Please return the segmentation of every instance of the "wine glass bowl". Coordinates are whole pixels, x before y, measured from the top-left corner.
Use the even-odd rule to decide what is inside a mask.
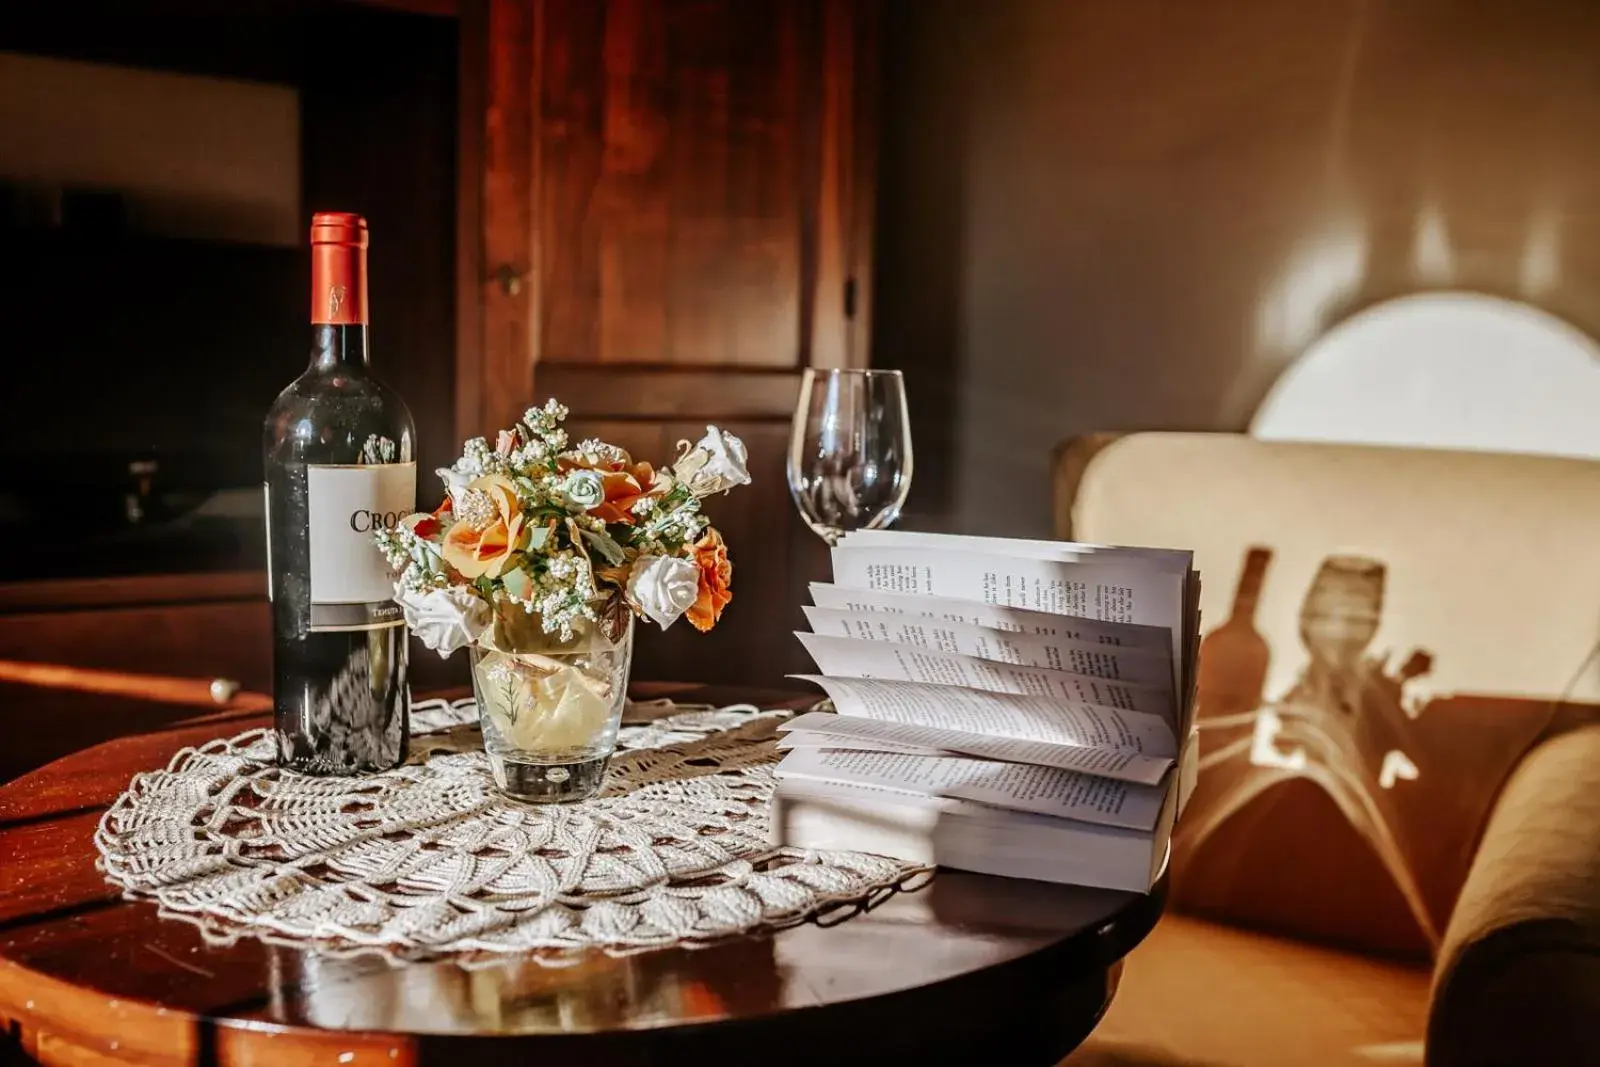
[[[912,446],[903,379],[900,371],[816,369],[806,370],[792,424],[786,476],[792,497],[805,523],[831,546],[848,530],[886,528],[897,521],[910,488],[913,466]]]
[[[1323,560],[1303,602],[1300,618],[1300,631],[1303,642],[1310,653],[1331,667],[1344,671],[1353,671],[1379,627],[1383,605],[1386,569],[1381,561],[1355,555],[1335,555]]]

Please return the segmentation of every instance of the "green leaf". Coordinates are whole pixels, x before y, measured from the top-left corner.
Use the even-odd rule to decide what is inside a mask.
[[[624,551],[609,534],[584,528],[581,532],[583,538],[613,566],[621,565],[626,559]]]
[[[519,568],[508,570],[502,574],[502,583],[508,594],[517,599],[526,600],[532,585],[531,578],[526,571]]]
[[[528,530],[528,542],[524,551],[531,554],[539,552],[544,550],[551,533],[550,526],[539,525]]]

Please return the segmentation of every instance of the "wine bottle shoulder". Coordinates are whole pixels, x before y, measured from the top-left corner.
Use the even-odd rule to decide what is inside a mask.
[[[281,464],[310,463],[407,462],[415,459],[415,428],[409,410],[399,394],[372,375],[341,368],[328,372],[312,368],[284,388],[268,411],[263,431],[266,461]],[[382,455],[366,455],[375,447]]]

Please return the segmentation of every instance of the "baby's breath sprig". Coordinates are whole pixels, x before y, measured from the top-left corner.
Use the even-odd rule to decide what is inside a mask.
[[[532,406],[526,410],[518,427],[520,442],[510,457],[514,467],[546,469],[553,467],[556,456],[567,447],[568,437],[561,425],[568,415],[568,408],[551,398],[542,408]]]

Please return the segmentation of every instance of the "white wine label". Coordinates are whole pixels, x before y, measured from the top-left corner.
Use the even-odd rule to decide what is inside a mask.
[[[393,601],[393,576],[372,535],[379,529],[391,528],[415,509],[416,463],[398,463],[348,466],[310,465],[306,467],[309,533],[311,630],[350,630],[396,625],[403,621],[401,610]]]

